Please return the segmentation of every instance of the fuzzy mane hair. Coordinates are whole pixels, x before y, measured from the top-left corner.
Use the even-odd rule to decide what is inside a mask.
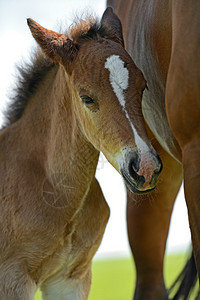
[[[30,63],[24,63],[20,66],[17,67],[18,73],[18,81],[11,97],[11,101],[6,110],[5,115],[5,127],[17,121],[23,114],[24,110],[28,103],[30,98],[36,90],[39,84],[50,70],[58,64],[53,62],[43,54],[41,50],[37,50],[33,55]],[[107,26],[103,26],[96,18],[89,16],[86,20],[80,19],[76,19],[66,34],[72,40],[77,43],[81,43],[92,39],[97,40],[103,38],[116,39],[113,29]]]
[[[10,102],[5,112],[5,127],[17,121],[21,117],[26,106],[30,98],[34,93],[38,86],[45,76],[55,65],[54,63],[44,56],[44,54],[40,51],[39,51],[32,56],[30,63],[27,62],[17,66],[18,76],[16,85],[13,91],[13,96],[10,97]]]

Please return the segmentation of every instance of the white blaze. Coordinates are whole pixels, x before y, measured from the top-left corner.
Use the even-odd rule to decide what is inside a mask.
[[[117,97],[122,107],[125,109],[125,98],[123,92],[125,90],[128,88],[129,72],[127,68],[125,66],[124,68],[124,63],[120,58],[119,56],[115,55],[110,55],[112,56],[108,57],[105,63],[105,68],[109,70],[110,74],[110,82]]]
[[[139,150],[147,152],[149,149],[145,142],[144,142],[138,134],[134,126],[131,121],[127,111],[125,107],[126,102],[125,101],[124,90],[128,89],[129,73],[128,69],[124,66],[124,62],[122,61],[118,55],[111,55],[111,56],[107,58],[105,64],[105,68],[109,70],[110,74],[109,75],[110,83],[117,98],[122,107],[133,131],[135,139],[135,142]]]

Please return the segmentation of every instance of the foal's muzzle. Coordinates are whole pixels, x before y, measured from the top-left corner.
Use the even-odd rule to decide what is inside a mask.
[[[128,159],[124,159],[127,160],[121,169],[121,173],[127,186],[131,192],[139,194],[143,194],[151,191],[155,189],[157,183],[158,177],[162,170],[162,162],[158,154],[156,153],[147,153],[143,155],[140,155],[136,153],[132,153],[132,155],[128,154]]]

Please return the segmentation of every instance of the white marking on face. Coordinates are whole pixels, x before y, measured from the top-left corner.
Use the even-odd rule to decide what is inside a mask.
[[[137,146],[140,151],[145,152],[149,151],[149,147],[146,144],[138,134],[133,124],[132,123],[127,111],[125,107],[126,104],[125,99],[124,92],[128,87],[129,76],[129,72],[127,68],[124,66],[124,62],[122,61],[118,55],[111,55],[111,56],[107,58],[105,64],[105,68],[109,70],[110,74],[109,75],[110,83],[117,98],[123,109],[132,129],[135,138],[135,142]]]
[[[125,98],[123,92],[125,90],[128,88],[129,72],[127,68],[125,66],[124,68],[124,63],[120,58],[118,55],[110,55],[112,56],[108,57],[105,63],[105,68],[109,70],[110,74],[110,82],[117,97],[122,107],[125,108]]]

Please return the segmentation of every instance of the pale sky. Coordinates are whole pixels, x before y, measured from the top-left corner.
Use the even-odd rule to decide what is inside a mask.
[[[49,29],[55,30],[61,27],[65,29],[73,22],[73,17],[78,10],[79,12],[87,10],[92,11],[101,16],[105,7],[105,0],[72,0],[36,0],[32,1],[22,0],[0,0],[0,100],[0,108],[2,108],[8,100],[8,95],[12,93],[15,80],[15,64],[19,63],[22,59],[26,61],[32,48],[36,45],[26,23],[26,18],[30,17],[38,22],[43,26]],[[125,209],[126,205],[125,194],[125,189],[121,177],[113,167],[102,157],[97,169],[97,177],[102,187],[105,196],[111,209],[111,215],[103,241],[96,257],[107,256],[129,255],[130,252],[127,239],[126,228]],[[190,239],[190,235],[187,218],[187,212],[184,199],[183,190],[181,189],[175,208],[173,215],[167,247],[168,251],[177,251],[181,249],[186,249],[189,244]],[[0,121],[1,123],[2,114],[0,114]]]

